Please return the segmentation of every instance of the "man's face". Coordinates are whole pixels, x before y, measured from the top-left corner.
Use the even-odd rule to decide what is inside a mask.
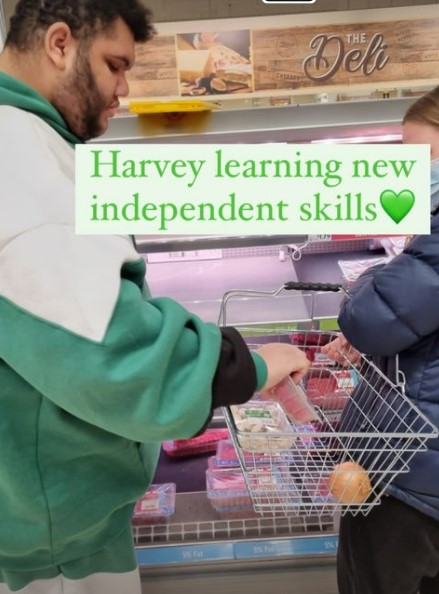
[[[63,116],[73,133],[83,140],[89,140],[102,134],[108,129],[108,119],[114,116],[119,105],[119,97],[128,95],[128,86],[126,80],[126,71],[134,64],[134,40],[131,32],[124,22],[118,19],[111,30],[97,35],[89,45],[79,43],[73,63],[61,81],[52,101],[55,106]]]

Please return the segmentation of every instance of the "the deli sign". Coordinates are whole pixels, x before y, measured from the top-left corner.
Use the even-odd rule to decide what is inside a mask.
[[[375,72],[383,69],[389,61],[389,56],[386,52],[388,46],[385,42],[383,34],[377,32],[371,36],[365,33],[351,33],[343,35],[335,35],[317,34],[311,39],[309,46],[312,51],[303,61],[302,66],[303,72],[311,81],[325,81],[333,77],[340,71],[351,73],[360,72],[365,76],[369,76]]]

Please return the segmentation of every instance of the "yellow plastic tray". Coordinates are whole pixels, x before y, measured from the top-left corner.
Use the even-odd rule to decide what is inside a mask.
[[[159,102],[137,101],[131,101],[129,104],[129,108],[130,112],[140,115],[143,114],[156,114],[172,112],[193,112],[210,111],[219,107],[218,105],[213,102],[209,102],[197,100],[198,101],[181,101]]]

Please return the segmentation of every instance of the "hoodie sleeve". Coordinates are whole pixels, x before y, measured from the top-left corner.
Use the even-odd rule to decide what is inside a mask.
[[[258,378],[254,360],[239,333],[232,328],[221,330],[213,324],[205,323],[172,300],[167,298],[145,299],[137,284],[123,278],[111,318],[102,337],[98,339],[67,329],[60,324],[33,314],[9,299],[0,298],[0,357],[13,369],[45,397],[53,401],[62,409],[95,426],[139,442],[191,437],[204,427],[216,406],[245,402],[251,397],[257,386]]]

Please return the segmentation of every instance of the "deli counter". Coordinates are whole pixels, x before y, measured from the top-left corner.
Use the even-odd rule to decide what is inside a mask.
[[[277,592],[304,594],[336,594],[335,558],[337,546],[337,515],[284,515],[277,513],[260,515],[250,511],[220,513],[212,505],[207,493],[206,471],[213,453],[175,458],[163,451],[154,481],[158,484],[176,483],[175,512],[161,524],[135,527],[137,554],[146,592],[169,593],[184,585],[193,592],[229,590],[235,592],[244,587],[261,594],[273,585]],[[372,240],[365,238],[340,241],[290,236],[280,243],[279,238],[271,245],[229,247],[223,238],[222,248],[199,249],[196,237],[192,246],[186,237],[184,249],[163,253],[148,250],[148,239],[138,238],[139,250],[147,252],[148,281],[152,294],[171,296],[207,321],[230,324],[242,329],[271,327],[288,329],[335,328],[341,293],[319,293],[283,291],[272,297],[285,283],[293,281],[329,283],[345,282],[339,263],[357,262],[362,259],[378,260],[386,255],[382,247]],[[220,316],[223,294],[235,288],[240,292],[228,302],[226,315]],[[224,424],[221,411],[217,411],[210,428],[223,428]]]
[[[171,457],[163,449],[153,484],[175,484],[172,514],[153,523],[134,525],[134,536],[144,592],[150,594],[170,594],[180,589],[185,592],[238,592],[246,590],[261,594],[270,589],[279,594],[337,594],[335,561],[336,557],[338,515],[301,515],[247,511],[222,513],[213,507],[207,495],[206,474],[212,453],[183,457]],[[243,237],[231,236],[136,236],[137,247],[147,262],[147,278],[152,294],[172,297],[206,321],[239,327],[243,330],[254,327],[334,329],[342,293],[316,293],[281,290],[289,281],[346,284],[346,273],[350,263],[383,258],[388,255],[380,241],[366,237],[342,238],[296,235],[292,235]],[[211,114],[200,130],[177,121],[158,128],[147,119],[125,116],[117,117],[99,142],[115,143],[122,142],[170,143],[213,142],[400,142],[400,120],[413,98],[400,98],[373,101],[250,109],[237,109]],[[225,428],[221,410],[215,413],[210,429]],[[226,313],[221,309],[224,293],[238,291],[227,303]]]

